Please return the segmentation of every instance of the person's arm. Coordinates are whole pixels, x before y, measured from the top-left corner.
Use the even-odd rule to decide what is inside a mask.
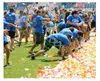
[[[44,20],[44,24],[45,26],[51,22],[45,21]]]
[[[70,25],[76,26],[76,24],[70,21],[72,21],[72,16],[68,16],[67,19],[67,23]]]
[[[74,25],[72,26],[77,26],[77,24],[72,22],[68,20],[67,19],[67,24]]]
[[[70,46],[66,46],[65,48],[68,53],[74,58],[74,55],[73,54]]]
[[[51,21],[53,19],[49,18],[43,18],[44,21]]]
[[[62,46],[61,50],[61,54],[63,58],[64,56],[64,46]]]
[[[14,27],[15,25],[11,23],[6,22],[5,20],[4,23],[4,24],[9,26]]]

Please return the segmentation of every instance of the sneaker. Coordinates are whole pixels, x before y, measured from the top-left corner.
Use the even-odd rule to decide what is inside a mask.
[[[6,63],[8,64],[4,65],[4,68],[9,68],[11,66],[10,63]]]
[[[21,46],[21,42],[19,42],[18,44],[19,48]]]
[[[36,60],[35,59],[34,53],[31,57],[32,60]]]

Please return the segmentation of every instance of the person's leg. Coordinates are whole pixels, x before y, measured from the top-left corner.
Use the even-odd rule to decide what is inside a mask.
[[[56,27],[53,27],[53,33],[56,34]]]
[[[61,50],[61,54],[64,59],[64,46],[62,46]]]
[[[41,50],[37,53],[33,55],[35,56],[39,56],[40,54],[44,54],[46,51],[45,50]]]
[[[6,53],[6,64],[9,64],[9,62],[10,50],[8,46],[8,44],[5,45]]]
[[[25,35],[26,33],[25,38],[26,45],[28,42],[29,34],[28,29],[29,28],[25,29]]]
[[[22,39],[24,35],[23,32],[25,31],[21,30],[20,33],[19,44],[18,43],[19,48],[21,45]]]
[[[41,43],[41,49],[42,51],[44,47],[44,43]]]
[[[16,32],[16,36],[14,37],[18,37],[18,29],[16,29],[15,34]]]
[[[10,46],[12,50],[13,48],[14,50],[14,44],[15,32],[12,31],[11,34],[10,38],[11,42]]]
[[[87,25],[86,24],[83,24],[82,28],[81,26],[82,33],[83,31],[83,37],[85,41],[87,38]]]
[[[34,57],[39,55],[42,54],[43,54],[51,48],[53,44],[50,43],[52,43],[51,40],[52,39],[46,39],[45,45],[43,50],[41,50],[38,52],[34,54]]]
[[[75,51],[77,47],[76,42],[76,38],[73,42],[71,42],[73,52],[74,51]]]
[[[41,50],[45,49],[44,48],[44,34],[41,34],[39,40],[42,40],[40,41],[41,45]]]
[[[75,39],[75,48],[77,48],[80,44],[78,40],[79,39]]]
[[[47,36],[51,35],[50,34],[49,30],[48,32],[47,30]]]
[[[40,36],[38,33],[35,33],[36,41],[32,47],[31,48],[29,52],[29,53],[33,53],[33,49],[38,45],[39,45],[40,38],[39,40]]]
[[[37,42],[36,41],[36,37],[34,33],[33,35],[33,43]]]
[[[34,44],[31,48],[29,52],[31,52],[32,53],[34,48],[38,45],[35,43]]]
[[[11,38],[11,42],[10,47],[12,49],[14,49],[14,38]]]
[[[33,44],[36,43],[36,39],[35,32],[35,28],[32,28],[33,40]]]
[[[47,27],[47,36],[51,35],[50,34],[50,27]]]

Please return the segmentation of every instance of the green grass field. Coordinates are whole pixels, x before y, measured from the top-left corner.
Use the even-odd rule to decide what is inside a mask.
[[[23,76],[24,77],[25,76],[29,76],[27,75],[31,74],[31,77],[34,78],[35,78],[38,71],[38,65],[41,65],[44,69],[44,66],[50,66],[50,68],[54,68],[58,59],[61,57],[58,56],[54,57],[54,61],[50,61],[50,58],[49,57],[45,57],[42,55],[41,55],[37,57],[36,58],[35,60],[31,60],[30,56],[31,58],[31,56],[28,52],[32,45],[32,42],[29,43],[31,44],[28,44],[22,43],[22,46],[20,47],[16,46],[15,50],[11,52],[10,58],[10,62],[11,66],[8,68],[4,68],[4,78],[19,78]],[[50,54],[55,54],[53,53],[57,52],[57,49],[55,48],[53,48],[49,50],[50,52]],[[35,48],[34,51],[39,51],[40,50],[40,46],[39,46]],[[5,55],[4,57],[4,66],[5,64]],[[25,68],[28,68],[28,71],[25,71]]]

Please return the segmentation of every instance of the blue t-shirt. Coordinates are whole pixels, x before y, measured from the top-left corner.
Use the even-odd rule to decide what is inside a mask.
[[[60,14],[59,18],[59,22],[62,22],[63,17],[64,19],[64,14]]]
[[[82,19],[78,16],[76,17],[72,15],[70,15],[67,17],[67,21],[69,21],[73,23],[78,23],[82,22]],[[67,23],[68,26],[73,26],[71,25]],[[75,26],[74,26],[75,28],[77,27]]]
[[[60,33],[65,35],[69,35],[70,34],[73,38],[73,34],[69,28],[65,28],[58,33]]]
[[[27,16],[24,16],[20,17],[20,26],[23,27],[27,27],[27,20],[28,20]]]
[[[17,19],[17,15],[13,13],[10,12],[6,14],[5,18],[6,22],[10,23],[15,24],[15,22]],[[7,26],[7,29],[10,31],[16,31],[16,27],[13,27]]]
[[[8,40],[6,35],[4,33],[4,44],[9,42],[8,41]]]
[[[8,23],[7,21],[6,23],[5,17],[3,21],[4,25],[4,29],[7,29]]]
[[[60,30],[61,29],[65,28],[65,22],[61,22],[57,24],[59,25],[57,26]]]
[[[32,27],[35,28],[36,28],[36,19],[37,15],[35,13],[32,17]]]
[[[52,14],[50,13],[48,13],[48,17],[50,18],[54,18]]]
[[[96,22],[96,15],[95,13],[92,19],[92,20]]]
[[[89,22],[90,18],[88,17],[84,19],[82,19],[84,23],[87,23],[88,20]]]
[[[70,46],[70,43],[67,36],[59,33],[55,34],[53,34],[48,36],[47,38],[51,38],[52,39],[57,40],[57,39],[62,42],[64,46]]]
[[[77,38],[78,30],[74,28],[73,35],[72,41],[73,40],[76,38]]]
[[[36,28],[35,32],[42,33],[44,33],[43,26],[43,17],[38,15],[36,18]]]

